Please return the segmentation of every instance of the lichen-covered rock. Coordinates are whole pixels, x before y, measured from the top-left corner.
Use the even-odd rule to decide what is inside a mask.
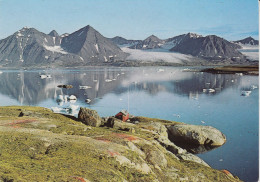
[[[177,125],[172,125],[168,127],[169,134],[169,138],[173,141],[180,142],[184,142],[197,145],[219,146],[223,145],[226,141],[226,139],[225,135],[215,128],[208,126],[189,125],[183,124],[175,124]]]
[[[182,160],[195,162],[201,164],[205,166],[210,167],[208,164],[197,156],[190,153],[185,153],[187,154],[177,154],[177,157]]]
[[[94,126],[92,127],[97,127],[101,125],[101,118],[98,114],[97,111],[86,108],[82,108],[81,106],[78,116],[79,120],[83,123],[87,125]]]
[[[156,167],[156,166],[163,167],[167,167],[167,161],[162,151],[161,151],[157,149],[153,150],[151,150],[146,153],[147,157],[146,158],[147,161],[152,164]]]

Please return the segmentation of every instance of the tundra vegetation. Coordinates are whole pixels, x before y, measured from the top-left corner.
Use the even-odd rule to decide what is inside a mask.
[[[131,123],[124,125],[114,124],[120,121],[113,119],[113,126],[105,124],[108,120],[103,118],[101,127],[96,127],[85,125],[76,118],[54,113],[45,108],[25,106],[9,106],[7,107],[0,107],[0,181],[83,181],[87,182],[102,181],[126,181],[210,181],[240,181],[237,177],[232,175],[226,170],[217,170],[203,164],[192,161],[180,159],[159,142],[158,138],[167,137],[166,126],[182,123],[143,117],[135,117],[131,119],[135,124]]]

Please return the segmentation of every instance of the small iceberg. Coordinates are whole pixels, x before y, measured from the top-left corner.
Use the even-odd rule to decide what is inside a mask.
[[[106,79],[105,82],[111,82],[113,80],[110,79]]]
[[[161,68],[156,71],[158,72],[164,72],[165,70]]]
[[[51,78],[51,75],[40,75],[40,78],[43,79]]]
[[[91,86],[79,86],[79,89],[86,89],[93,88]]]
[[[77,111],[79,107],[78,105],[71,105],[67,108],[64,109],[68,112],[66,113],[73,114],[77,113]]]
[[[206,92],[211,93],[215,92],[215,89],[209,88],[211,89],[203,89],[204,94]]]
[[[70,95],[68,98],[68,100],[77,100],[76,96],[74,95]]]
[[[251,85],[251,89],[253,90],[259,88],[255,85]]]
[[[63,102],[64,100],[64,99],[63,95],[58,95],[56,99],[57,102]]]
[[[247,97],[248,95],[249,97],[252,91],[242,91],[241,94],[241,96],[246,96]]]
[[[62,111],[63,109],[64,108],[55,107],[51,107],[51,110],[56,113],[58,113]]]

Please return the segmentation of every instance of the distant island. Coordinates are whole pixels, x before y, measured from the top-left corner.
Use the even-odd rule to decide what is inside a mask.
[[[15,68],[26,67],[65,67],[88,66],[165,66],[210,65],[258,65],[258,57],[248,56],[248,51],[243,52],[242,49],[258,49],[259,42],[251,37],[246,38],[242,40],[231,42],[215,35],[204,36],[193,33],[184,34],[163,40],[153,35],[143,40],[128,40],[122,37],[117,36],[113,38],[106,38],[89,25],[69,34],[67,33],[60,35],[53,29],[48,35],[33,28],[25,27],[4,39],[0,40],[0,65],[2,68],[9,67]]]

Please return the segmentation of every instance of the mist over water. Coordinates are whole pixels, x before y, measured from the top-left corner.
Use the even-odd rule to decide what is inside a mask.
[[[227,169],[244,181],[257,181],[258,177],[258,127],[258,113],[259,107],[258,76],[249,76],[234,74],[215,74],[195,72],[182,68],[160,67],[148,67],[144,68],[92,68],[68,70],[69,69],[51,70],[1,70],[0,75],[0,106],[15,105],[27,105],[47,107],[57,112],[69,114],[77,116],[78,111],[80,107],[87,107],[97,110],[101,116],[109,116],[114,115],[119,111],[123,109],[129,110],[130,114],[177,121],[199,125],[210,125],[222,131],[227,136],[227,142],[223,146],[209,151],[200,149],[198,156],[207,162],[211,167],[219,169]],[[63,84],[74,85],[71,89],[58,88],[57,86]],[[241,96],[242,91],[251,91],[250,96]],[[78,100],[69,100],[66,98],[74,94]],[[49,75],[52,77],[41,79],[40,75]],[[80,89],[80,86],[88,86],[87,89]],[[86,99],[90,99],[89,103],[85,102]],[[59,102],[56,98],[62,98]]]

